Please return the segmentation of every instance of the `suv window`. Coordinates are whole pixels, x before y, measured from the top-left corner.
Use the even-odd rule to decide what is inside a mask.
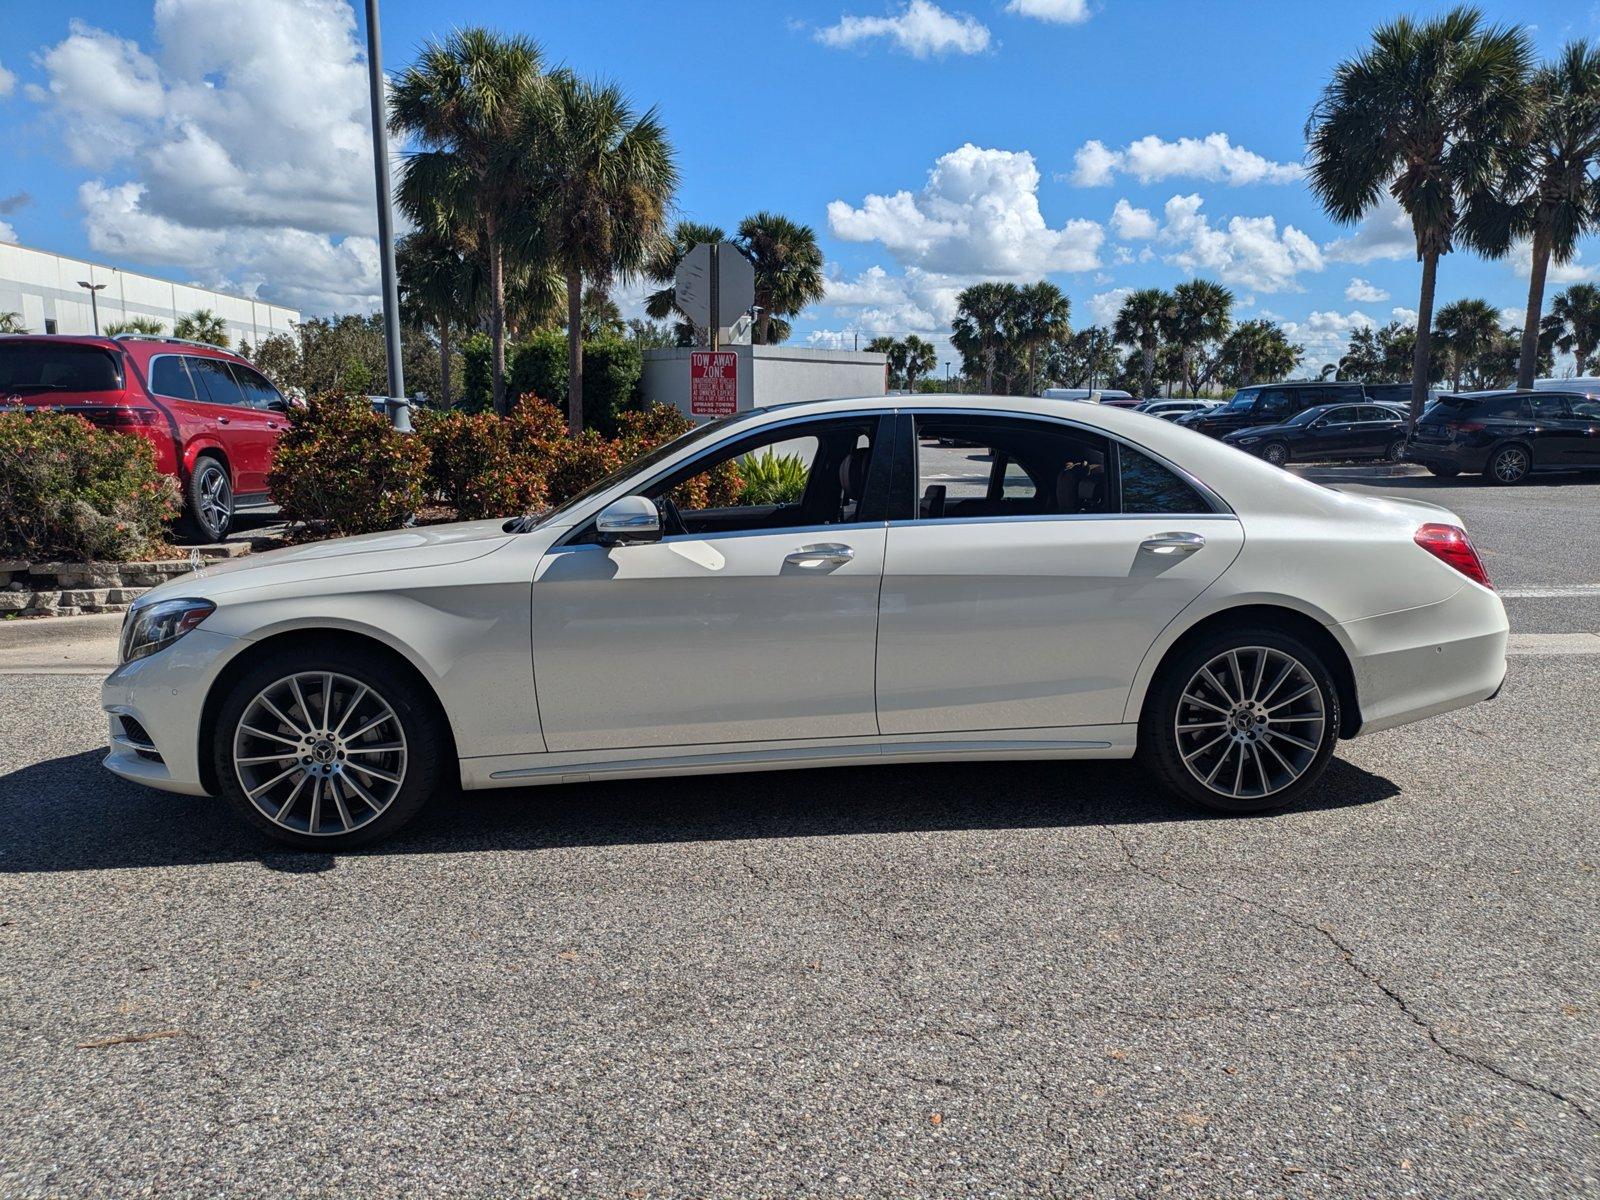
[[[281,407],[283,403],[281,395],[277,390],[264,376],[254,369],[239,363],[230,363],[229,366],[248,404],[262,408]]]
[[[1280,419],[1301,411],[1310,404],[1302,402],[1302,397],[1287,389],[1271,388],[1262,391],[1254,410],[1256,416],[1269,419]]]
[[[185,364],[184,357],[179,355],[160,355],[152,361],[150,371],[150,387],[153,392],[164,397],[193,400],[197,398],[194,382]]]
[[[1121,444],[1118,451],[1122,512],[1128,514],[1188,514],[1209,513],[1214,510],[1198,491],[1167,468],[1133,447]]]
[[[198,398],[212,403],[237,406],[245,403],[244,395],[229,369],[229,364],[222,360],[196,356],[184,356],[189,370],[194,379]]]
[[[1109,446],[1104,439],[1056,423],[1007,417],[933,413],[916,415],[916,519],[974,518],[1037,515],[1071,515],[1111,511],[1107,469]]]
[[[1546,420],[1563,419],[1568,416],[1568,407],[1565,396],[1560,395],[1543,394],[1524,397],[1530,415],[1534,418]]]
[[[1466,400],[1460,407],[1460,414],[1493,419],[1516,419],[1523,415],[1523,407],[1521,397],[1513,395]]]
[[[16,339],[0,342],[0,394],[36,394],[54,392],[91,392],[120,390],[123,384],[120,362],[105,350],[90,346],[27,342]]]

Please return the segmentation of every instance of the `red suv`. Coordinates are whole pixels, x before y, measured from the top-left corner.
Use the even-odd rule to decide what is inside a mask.
[[[120,335],[113,337],[19,335],[0,337],[0,407],[49,408],[75,412],[101,427],[144,437],[154,445],[159,469],[178,478],[183,494],[186,532],[203,541],[219,541],[232,527],[236,510],[269,505],[266,478],[289,405],[267,378],[238,356],[210,345],[148,335]]]

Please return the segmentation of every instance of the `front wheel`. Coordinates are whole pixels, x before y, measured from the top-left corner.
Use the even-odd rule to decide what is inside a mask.
[[[1171,792],[1205,807],[1229,813],[1255,813],[1291,804],[1317,782],[1331,757],[1341,723],[1338,693],[1327,667],[1315,649],[1294,636],[1268,628],[1219,632],[1197,642],[1164,667],[1146,704],[1139,730],[1139,758]]]
[[[1514,444],[1501,447],[1492,454],[1486,467],[1485,476],[1490,482],[1500,485],[1510,485],[1522,482],[1531,470],[1531,454],[1524,446]]]
[[[1281,442],[1270,442],[1260,450],[1260,456],[1267,462],[1275,466],[1282,467],[1289,461],[1290,453],[1287,445]]]
[[[334,850],[370,843],[392,834],[415,815],[435,790],[446,742],[431,700],[416,682],[386,661],[335,645],[293,651],[255,666],[238,681],[221,706],[213,749],[215,772],[225,798],[246,821],[275,840],[297,847]]]

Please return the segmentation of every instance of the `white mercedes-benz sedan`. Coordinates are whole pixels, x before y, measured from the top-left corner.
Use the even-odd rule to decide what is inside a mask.
[[[103,686],[111,743],[106,767],[124,778],[180,793],[220,795],[264,833],[296,846],[334,848],[392,834],[447,781],[469,789],[711,772],[922,761],[1139,757],[1159,782],[1186,800],[1235,813],[1289,804],[1317,781],[1338,741],[1492,698],[1506,673],[1507,616],[1458,518],[1432,504],[1341,495],[1201,435],[1131,410],[1023,399],[931,396],[818,402],[750,411],[693,429],[549,513],[328,541],[249,557],[180,578],[142,596],[124,623],[120,665]],[[786,484],[748,489],[728,507],[691,507],[696,476],[767,453],[790,460]]]

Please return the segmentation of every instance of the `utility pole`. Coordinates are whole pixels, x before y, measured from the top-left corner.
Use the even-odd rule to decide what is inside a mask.
[[[404,381],[394,243],[391,188],[386,127],[386,103],[381,53],[378,0],[366,0],[367,48],[383,300],[389,391],[387,405],[393,428],[401,432],[412,432]]]
[[[95,336],[100,336],[100,326],[98,318],[97,293],[107,286],[103,283],[93,283],[89,281],[78,281],[79,286],[88,290],[90,295],[93,320],[93,327]]]

